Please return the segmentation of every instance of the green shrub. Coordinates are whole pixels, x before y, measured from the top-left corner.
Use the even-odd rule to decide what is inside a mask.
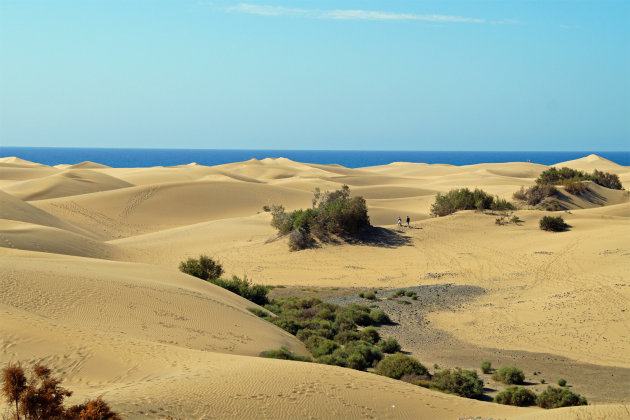
[[[311,353],[315,357],[319,357],[325,355],[332,354],[340,345],[331,340],[318,336],[311,336],[306,340],[305,344],[307,348]]]
[[[460,367],[453,370],[449,369],[445,369],[435,374],[432,380],[433,384],[436,388],[468,398],[477,398],[483,395],[483,381],[479,379],[476,371],[472,370],[462,370]]]
[[[493,380],[507,384],[522,384],[525,378],[523,371],[513,366],[501,366],[492,376]]]
[[[566,388],[556,388],[550,386],[537,397],[537,405],[543,408],[547,409],[571,406],[587,405],[587,400],[583,397],[573,392]]]
[[[310,234],[305,230],[301,228],[290,231],[289,236],[289,249],[292,251],[296,251],[305,249],[311,246],[314,241]]]
[[[622,190],[623,188],[618,176],[616,174],[612,174],[599,171],[595,169],[593,173],[590,177],[590,181],[591,180],[597,184],[603,186],[607,188],[613,189]]]
[[[536,205],[548,198],[557,195],[558,191],[553,185],[545,184],[541,185],[537,184],[525,190],[521,189],[514,197],[521,197],[520,199],[524,201],[529,205]]]
[[[374,309],[370,312],[369,316],[373,323],[378,324],[387,324],[391,323],[391,319],[389,317],[383,310],[379,309]]]
[[[352,323],[362,326],[367,326],[372,324],[372,320],[370,317],[371,312],[369,307],[362,305],[354,303],[347,306],[342,309],[337,315],[336,320],[342,318],[346,317],[352,321]]]
[[[334,340],[344,345],[352,341],[357,341],[361,339],[361,335],[358,331],[348,330],[344,330],[335,335]]]
[[[426,367],[422,365],[419,361],[409,356],[397,352],[396,354],[390,355],[380,361],[376,369],[377,374],[396,379],[400,379],[403,375],[424,375],[428,374]]]
[[[257,304],[262,305],[268,303],[267,295],[269,291],[268,286],[258,285],[252,285],[246,277],[241,279],[234,275],[231,280],[222,279],[218,278],[214,279],[209,279],[208,281],[243,297]]]
[[[384,339],[380,340],[377,344],[377,347],[384,353],[393,354],[398,352],[402,349],[400,345],[396,339],[391,337],[389,338]]]
[[[255,315],[261,318],[266,318],[270,316],[270,314],[266,311],[259,308],[251,307],[245,308]]]
[[[376,298],[376,294],[372,291],[368,292],[367,291],[364,295],[364,298],[370,300],[375,300]]]
[[[380,340],[380,336],[378,332],[375,327],[369,326],[360,331],[361,340],[365,341],[372,344],[376,344]]]
[[[410,297],[410,298],[417,297],[417,293],[414,291],[405,291],[405,296]]]
[[[271,210],[270,206],[268,205],[263,205],[262,209],[263,209],[264,212],[270,212]]]
[[[286,213],[284,207],[280,205],[272,205],[271,208],[271,214],[272,216],[271,225],[275,228],[282,234],[286,234],[291,230],[292,226],[292,221]]]
[[[566,167],[559,169],[559,170],[553,167],[542,172],[536,181],[536,183],[541,185],[548,184],[559,184],[568,181],[580,181],[589,180],[607,188],[620,190],[623,189],[622,185],[617,175],[598,171],[596,168],[593,173],[589,174],[584,172]]]
[[[205,280],[210,280],[219,278],[223,273],[223,269],[220,263],[216,262],[207,256],[205,255],[200,255],[199,259],[188,258],[185,262],[181,262],[179,266],[179,270],[185,273],[199,278]]]
[[[541,230],[558,232],[566,230],[568,228],[568,224],[566,224],[561,216],[554,217],[550,216],[545,216],[539,221],[539,225]]]
[[[585,193],[589,191],[589,187],[583,181],[575,179],[571,179],[567,180],[564,180],[562,183],[566,191],[572,194],[576,195],[580,195]]]
[[[267,358],[273,358],[277,359],[290,360],[310,362],[312,360],[308,357],[299,355],[292,352],[285,347],[281,347],[280,349],[274,350],[269,350],[261,353],[261,356]]]
[[[470,210],[499,209],[503,210],[514,209],[513,205],[505,200],[493,197],[482,190],[478,189],[471,191],[466,187],[461,189],[454,189],[444,194],[437,193],[434,204],[431,207],[431,216],[438,217],[449,215],[459,210]]]
[[[560,387],[565,387],[567,383],[568,382],[564,379],[562,378],[557,381],[559,382],[557,382]]]
[[[481,369],[483,373],[487,374],[491,372],[492,370],[491,362],[487,360],[486,360],[481,363]]]
[[[494,402],[501,404],[507,405],[520,406],[520,407],[533,405],[536,404],[536,397],[535,393],[523,387],[512,386],[497,394],[494,398]]]
[[[541,208],[547,211],[560,211],[565,209],[561,202],[556,199],[546,199],[538,206]]]
[[[348,354],[348,359],[347,363],[348,367],[359,370],[364,370],[367,368],[372,366],[383,358],[382,352],[376,347],[370,343],[361,340],[351,342],[346,345],[345,349]],[[355,356],[354,361],[350,359],[353,355],[357,355],[361,358]]]

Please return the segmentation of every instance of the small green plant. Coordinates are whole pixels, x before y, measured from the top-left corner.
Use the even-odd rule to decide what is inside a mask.
[[[487,374],[491,372],[492,370],[492,366],[490,361],[486,360],[483,360],[481,364],[481,369],[483,373]]]
[[[479,379],[476,371],[472,370],[464,370],[460,368],[454,369],[445,369],[435,374],[432,380],[434,386],[440,390],[445,391],[467,398],[477,398],[483,395],[483,381]]]
[[[536,404],[536,398],[537,398],[535,393],[521,386],[512,386],[499,393],[494,397],[494,402],[501,404],[519,406],[530,406]]]
[[[578,394],[574,393],[567,388],[558,388],[550,386],[537,397],[537,405],[543,408],[547,409],[574,406],[587,405],[588,403],[586,399]]]
[[[222,265],[205,255],[200,255],[198,259],[189,258],[185,261],[181,262],[179,266],[179,270],[185,273],[204,280],[211,280],[220,278],[223,273]]]
[[[438,193],[431,207],[431,215],[435,217],[439,217],[448,215],[454,213],[459,210],[476,210],[481,211],[485,209],[502,210],[514,210],[515,208],[513,204],[503,199],[495,198],[482,190],[478,189],[471,191],[466,187],[461,189],[454,189],[445,194]]]
[[[492,375],[492,379],[498,382],[501,382],[509,385],[514,384],[522,384],[525,378],[523,371],[513,366],[502,366]]]
[[[303,356],[292,352],[285,347],[281,347],[276,350],[269,350],[261,353],[261,356],[267,358],[273,358],[278,359],[299,361],[310,362],[311,360],[309,357]]]
[[[401,350],[401,346],[395,338],[385,338],[387,339],[383,339],[377,343],[377,347],[384,353],[393,354],[398,352]]]
[[[413,299],[415,296],[417,299],[417,293],[414,291],[407,290],[409,291],[405,291],[405,296]]]
[[[403,375],[428,375],[428,370],[419,361],[409,356],[399,353],[397,353],[386,357],[378,363],[376,370],[377,374],[396,379],[400,379]]]
[[[562,378],[557,381],[557,382],[560,387],[565,387],[567,383],[568,382],[564,379]]]
[[[515,215],[510,219],[510,223],[518,224],[524,222],[516,215]]]
[[[360,331],[360,339],[369,343],[374,344],[378,343],[380,340],[380,336],[377,330],[373,326],[369,326]]]
[[[391,319],[389,317],[383,310],[379,309],[373,309],[372,311],[371,309],[369,316],[372,321],[377,324],[387,324],[391,323]]]
[[[376,294],[372,291],[371,291],[364,294],[364,298],[370,300],[375,300],[376,298]]]
[[[541,384],[545,384],[546,382],[546,381],[543,377],[540,381]]]
[[[541,230],[549,231],[558,232],[566,230],[569,226],[565,222],[561,216],[554,217],[550,216],[544,216],[539,223]]]
[[[435,369],[439,369],[439,365],[436,363],[434,363],[433,368]]]
[[[271,210],[270,206],[268,205],[263,205],[262,209],[263,209],[264,212],[270,212]]]
[[[365,297],[365,293],[363,292],[361,292],[357,295],[361,298],[364,298]]]
[[[266,318],[270,316],[270,314],[266,311],[259,308],[251,307],[247,307],[246,309],[255,315],[261,318]]]

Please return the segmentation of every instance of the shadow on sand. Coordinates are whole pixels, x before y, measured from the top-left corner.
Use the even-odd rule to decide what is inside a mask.
[[[412,245],[412,238],[401,232],[381,227],[374,227],[374,226],[364,230],[351,238],[347,238],[346,242],[351,244],[387,248],[394,248]]]

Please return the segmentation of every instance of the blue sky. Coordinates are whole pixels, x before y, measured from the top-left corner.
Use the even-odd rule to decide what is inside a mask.
[[[630,150],[630,1],[395,1],[292,1],[286,0],[244,1],[19,1],[0,1],[0,144],[7,146],[124,147],[391,150]]]

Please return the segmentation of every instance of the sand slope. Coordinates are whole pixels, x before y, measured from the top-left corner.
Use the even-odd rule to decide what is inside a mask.
[[[630,367],[630,195],[588,183],[592,192],[578,197],[563,190],[560,199],[571,212],[516,211],[523,223],[496,226],[497,215],[468,211],[437,219],[428,217],[436,193],[462,187],[479,188],[508,199],[521,186],[530,186],[547,166],[528,163],[487,164],[464,166],[401,163],[358,169],[294,162],[287,159],[264,159],[210,167],[194,164],[164,168],[111,168],[90,162],[53,168],[11,157],[0,159],[0,361],[46,362],[75,392],[74,401],[101,395],[128,418],[164,418],[167,414],[183,418],[456,418],[466,416],[507,418],[623,418],[628,406],[610,405],[548,411],[507,407],[449,396],[371,374],[314,364],[262,359],[256,356],[262,351],[283,346],[306,355],[303,345],[294,337],[253,315],[246,308],[256,305],[215,286],[178,272],[179,261],[204,253],[221,261],[228,275],[246,275],[256,283],[332,287],[386,287],[449,283],[482,287],[485,293],[454,310],[431,313],[426,322],[473,345],[554,354],[601,365]],[[313,189],[333,189],[348,183],[354,194],[366,197],[372,223],[378,226],[358,244],[324,244],[319,248],[290,253],[286,237],[278,238],[263,205],[282,204],[289,210],[310,207]],[[630,179],[630,169],[594,156],[558,164],[590,171],[596,168],[617,173],[626,186]],[[568,232],[551,233],[538,230],[538,219],[547,214],[560,215],[572,226]],[[410,215],[413,229],[395,229],[395,219]]]

